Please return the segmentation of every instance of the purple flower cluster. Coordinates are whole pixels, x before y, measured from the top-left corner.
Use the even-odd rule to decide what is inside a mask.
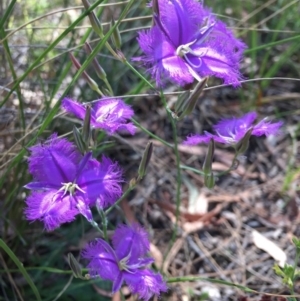
[[[120,99],[108,99],[102,98],[96,102],[92,103],[91,112],[91,126],[95,128],[99,128],[105,131],[110,135],[120,131],[126,131],[133,135],[136,129],[132,123],[128,121],[134,114],[134,113],[130,106],[126,104]],[[85,118],[86,111],[86,107],[82,104],[73,100],[68,98],[64,98],[62,102],[62,107],[68,112],[73,114],[77,117],[81,119]]]
[[[189,136],[184,142],[184,144],[189,145],[194,145],[202,143],[208,143],[212,139],[217,142],[224,144],[231,145],[236,145],[240,141],[241,141],[248,131],[251,130],[251,135],[257,136],[277,134],[279,130],[283,123],[281,121],[273,123],[266,118],[262,120],[255,125],[253,124],[258,115],[254,112],[250,112],[239,118],[226,119],[222,120],[212,127],[214,128],[215,134],[213,134],[206,132],[202,135],[197,134]]]
[[[137,224],[133,224],[131,227],[123,225],[116,229],[112,238],[112,248],[104,239],[98,239],[88,245],[83,252],[82,256],[90,261],[87,267],[91,277],[100,277],[103,279],[113,281],[113,293],[119,291],[124,281],[128,285],[133,294],[138,294],[140,299],[148,300],[154,295],[158,295],[162,292],[166,291],[167,287],[161,275],[145,267],[155,260],[146,256],[150,246],[148,236],[145,230]]]
[[[224,80],[224,84],[231,84],[234,86],[239,86],[241,76],[239,72],[239,65],[243,52],[246,47],[244,43],[234,37],[233,33],[227,29],[224,23],[216,19],[209,9],[205,8],[202,3],[195,0],[157,0],[157,12],[154,12],[154,24],[149,31],[143,31],[139,33],[138,41],[141,48],[145,55],[134,59],[145,64],[158,86],[164,84],[163,78],[168,77],[174,82],[182,86],[193,82],[194,78],[200,81],[201,77],[210,76],[215,76]]]
[[[62,224],[74,220],[77,214],[82,214],[88,221],[92,221],[92,216],[90,208],[95,205],[101,208],[113,204],[122,193],[122,172],[118,164],[103,156],[101,162],[92,158],[92,154],[88,153],[84,156],[80,154],[75,145],[65,139],[58,138],[55,133],[46,142],[37,144],[29,149],[31,153],[29,160],[29,171],[34,176],[34,181],[29,183],[25,187],[34,191],[26,200],[27,207],[25,211],[27,220],[43,220],[46,230],[52,230],[58,227]]]

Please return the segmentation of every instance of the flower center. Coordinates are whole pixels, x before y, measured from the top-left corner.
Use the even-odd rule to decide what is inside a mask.
[[[77,189],[78,190],[83,193],[85,193],[85,191],[80,188],[77,184],[72,182],[67,182],[69,183],[62,183],[63,186],[58,190],[58,192],[63,191],[64,191],[63,196],[61,197],[64,197],[68,192],[72,197],[75,193]]]
[[[176,50],[176,54],[182,58],[184,58],[189,65],[194,68],[200,68],[202,64],[202,62],[201,58],[205,53],[205,51],[197,52],[193,51],[190,47],[192,45],[196,43],[198,41],[196,40],[195,40],[191,42],[183,45],[180,45]],[[198,58],[198,62],[197,64],[193,62],[188,58],[187,54],[190,54]]]
[[[118,263],[119,268],[122,272],[122,270],[126,270],[127,268],[127,264],[128,258],[124,257],[126,258],[121,259]]]
[[[191,42],[181,45],[176,49],[176,55],[180,56],[180,57],[185,59],[188,64],[193,68],[200,68],[202,64],[201,56],[205,55],[206,51],[195,51],[189,47],[195,44],[198,46],[206,39],[213,29],[215,25],[214,21],[210,23],[211,22],[207,21],[207,25],[203,26],[195,36],[195,39]],[[187,54],[188,54],[192,55],[198,58],[198,62],[193,62],[188,58]]]
[[[129,254],[118,262],[118,266],[121,271],[126,271],[130,273],[132,273],[132,271],[131,271],[129,266],[128,265],[128,261],[131,253],[129,253]]]

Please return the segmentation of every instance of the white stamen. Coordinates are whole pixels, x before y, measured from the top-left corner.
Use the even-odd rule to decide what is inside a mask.
[[[75,191],[76,191],[76,189],[83,193],[85,193],[85,191],[80,188],[77,184],[70,182],[66,183],[60,183],[63,185],[57,192],[57,193],[61,191],[64,191],[63,196],[61,197],[64,197],[67,193],[71,193],[69,194],[74,195]]]

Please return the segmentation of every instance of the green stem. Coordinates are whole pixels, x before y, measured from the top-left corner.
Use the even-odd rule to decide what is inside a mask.
[[[166,146],[171,148],[173,149],[174,147],[169,143],[164,140],[151,132],[144,127],[137,121],[135,119],[131,118],[131,121],[139,128],[144,132],[147,134],[151,137],[159,141]]]
[[[216,279],[202,277],[192,276],[186,276],[182,277],[176,277],[167,279],[167,281],[168,283],[185,282],[202,281],[219,284],[238,288],[246,292],[252,293],[256,293],[256,291],[244,286],[227,281]]]
[[[100,228],[98,224],[94,221],[90,222],[90,224],[99,232],[101,237],[104,237],[104,233],[103,232]]]
[[[290,288],[291,295],[294,295],[295,294],[294,289],[294,283],[296,279],[295,278],[295,273],[297,269],[298,264],[300,257],[300,252],[298,248],[296,250],[296,255],[294,264],[293,269],[292,275],[291,276],[292,284]],[[298,300],[294,297],[291,297],[291,300],[296,301]]]
[[[132,185],[129,185],[129,187],[127,189],[119,199],[109,208],[104,212],[106,216],[107,215],[114,209],[114,208],[118,206],[125,197],[127,197],[128,194],[135,188],[136,184]]]
[[[108,222],[105,214],[104,211],[97,208],[98,210],[99,215],[101,216],[103,229],[103,236],[106,241],[108,241],[107,230],[107,226]]]
[[[109,91],[112,96],[114,95],[112,88],[108,80],[107,79],[106,77],[104,80],[104,82],[107,87]]]
[[[126,60],[124,62],[125,66],[126,65],[141,79],[150,87],[153,89],[155,89],[153,85],[139,72]]]
[[[205,174],[205,173],[195,168],[188,166],[184,165],[180,165],[180,168],[183,169],[192,171],[196,173],[204,176]]]

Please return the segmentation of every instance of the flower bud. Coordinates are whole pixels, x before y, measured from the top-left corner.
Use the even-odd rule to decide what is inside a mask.
[[[84,71],[83,70],[82,75],[85,79],[88,84],[92,90],[96,91],[99,94],[103,96],[103,94],[99,88],[96,82],[90,77],[86,71]],[[81,64],[79,62],[72,53],[69,53],[69,55],[73,64],[76,68],[78,71],[81,67]]]
[[[250,128],[246,133],[244,136],[236,146],[236,152],[237,154],[241,154],[245,152],[248,149],[249,145],[249,140],[252,134],[252,130],[254,129]]]
[[[212,163],[214,154],[215,144],[214,139],[211,139],[209,143],[208,149],[203,165],[203,172],[206,174],[204,175],[208,175],[212,173]]]
[[[73,128],[73,134],[75,142],[76,145],[80,152],[83,154],[87,151],[87,146],[83,140],[82,136],[80,132],[75,125]]]
[[[142,157],[142,159],[139,166],[138,172],[138,176],[137,181],[141,180],[145,175],[146,174],[146,170],[148,166],[152,155],[153,149],[153,143],[151,142],[150,141],[147,145]]]
[[[84,278],[83,276],[82,278],[82,275],[81,268],[79,264],[75,258],[72,253],[68,253],[68,263],[72,271],[75,278],[85,279]]]
[[[200,96],[200,95],[205,87],[208,80],[208,77],[205,77],[197,84],[194,90],[191,94],[189,98],[183,103],[182,108],[182,112],[179,116],[179,120],[180,120],[184,119],[182,118],[188,115],[193,111],[198,100]]]
[[[97,17],[93,11],[92,11],[88,14],[89,20],[90,18],[90,22],[92,26],[92,27],[97,34],[102,38],[103,36],[103,30],[102,26]],[[88,10],[90,7],[91,6],[88,0],[82,0],[82,2],[86,10]]]
[[[175,104],[175,111],[177,114],[183,111],[183,108],[185,103],[189,97],[190,95],[190,91],[185,91],[185,92],[179,95],[177,100]]]
[[[116,52],[117,54],[118,59],[122,62],[125,63],[127,60],[123,52],[122,51],[118,49]]]
[[[152,22],[154,27],[155,23],[155,16],[158,17],[159,15],[159,7],[158,0],[153,0],[152,3],[153,18]]]
[[[215,179],[213,173],[211,173],[204,176],[204,183],[206,187],[210,189],[214,187],[215,183]]]
[[[159,16],[159,7],[158,0],[153,0],[152,2],[152,6],[153,14],[157,14],[155,15]]]
[[[91,116],[91,106],[89,103],[86,108],[85,116],[83,124],[82,134],[82,138],[86,146],[87,145],[88,147],[90,139],[91,135],[91,128],[90,124]]]
[[[105,80],[106,78],[106,74],[104,70],[99,63],[95,57],[93,60],[93,66],[95,71],[97,75],[100,79]],[[85,44],[85,49],[88,54],[90,54],[92,53],[92,49],[89,43],[87,41]]]
[[[111,38],[112,41],[114,45],[117,49],[120,49],[122,44],[121,36],[119,30],[117,26],[112,33]],[[115,24],[115,22],[113,18],[112,17],[110,24],[110,28],[112,28]]]

